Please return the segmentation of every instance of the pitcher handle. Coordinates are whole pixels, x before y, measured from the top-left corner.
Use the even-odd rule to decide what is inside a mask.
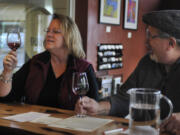
[[[160,123],[162,123],[167,120],[169,119],[173,112],[173,105],[170,99],[164,95],[161,94],[161,98],[164,98],[168,104],[170,108],[170,109],[169,113],[167,117],[160,121]]]

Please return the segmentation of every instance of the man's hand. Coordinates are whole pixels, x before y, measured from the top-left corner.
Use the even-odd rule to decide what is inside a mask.
[[[81,99],[83,100],[78,100],[75,106],[75,112],[79,114],[83,114],[92,115],[104,114],[107,115],[109,113],[110,109],[110,103],[107,101],[97,102],[93,99],[90,98],[86,96]]]
[[[81,114],[94,115],[98,114],[99,110],[99,103],[95,101],[96,100],[90,98],[86,96],[81,99],[83,100],[78,100],[75,106],[75,112]]]
[[[162,123],[161,127],[161,131],[167,131],[177,135],[180,135],[180,113],[173,113],[169,120],[168,120],[163,123]]]

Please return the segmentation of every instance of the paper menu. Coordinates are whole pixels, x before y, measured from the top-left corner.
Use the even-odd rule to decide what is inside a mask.
[[[43,124],[47,124],[47,126],[59,128],[69,129],[74,130],[80,131],[91,132],[113,121],[112,119],[105,119],[93,117],[88,116],[81,118],[83,117],[79,117],[75,116],[64,119],[60,118],[52,117],[50,117],[50,114],[41,113],[37,112],[28,112],[26,113],[16,114],[16,115],[5,117],[1,117],[4,119],[11,120],[19,122],[30,122]]]
[[[2,118],[4,119],[11,120],[19,122],[26,122],[34,120],[41,117],[49,116],[50,114],[41,113],[37,112],[26,112],[28,113],[23,113],[10,116],[4,117]]]
[[[93,117],[88,116],[81,118],[83,117],[79,117],[73,116],[74,117],[70,117],[60,121],[58,121],[54,123],[47,125],[53,127],[62,128],[81,131],[91,132],[99,128],[104,125],[109,123],[113,121],[112,119],[105,119]]]
[[[45,117],[41,117],[33,120],[31,122],[35,123],[48,124],[54,123],[60,121],[64,119],[60,118],[46,116]]]

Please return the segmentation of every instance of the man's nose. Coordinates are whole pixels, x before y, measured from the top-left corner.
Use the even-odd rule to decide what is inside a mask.
[[[145,44],[148,51],[150,51],[151,50],[151,46],[149,40],[150,39],[146,39],[146,40]]]

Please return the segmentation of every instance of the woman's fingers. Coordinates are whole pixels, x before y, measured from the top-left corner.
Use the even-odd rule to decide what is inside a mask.
[[[17,63],[17,55],[15,51],[12,51],[8,53],[5,57],[3,61],[4,69],[7,70],[12,70],[16,67]]]

